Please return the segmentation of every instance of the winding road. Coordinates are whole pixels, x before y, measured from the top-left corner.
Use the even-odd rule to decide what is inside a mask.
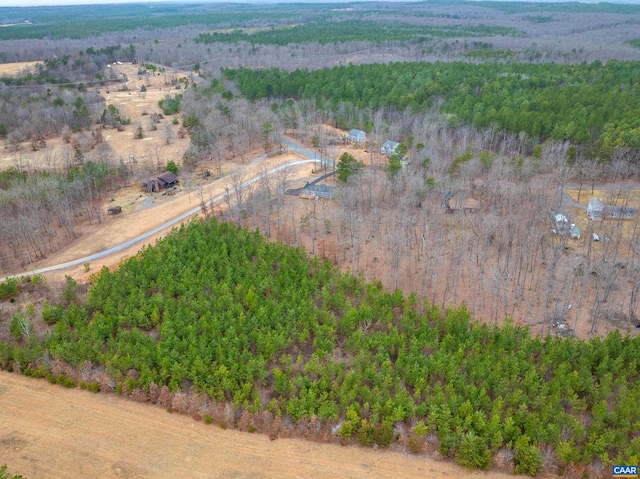
[[[9,278],[38,274],[67,269],[97,260],[122,251],[147,239],[195,215],[201,211],[201,206],[199,205],[148,231],[122,243],[87,256],[70,261],[50,266],[25,271],[0,278],[0,282],[5,281]],[[288,150],[297,152],[310,159],[294,161],[283,164],[268,171],[264,174],[271,175],[283,169],[310,163],[318,162],[327,166],[335,166],[333,161],[317,155],[302,146],[278,135],[277,139],[281,144],[286,145]],[[180,67],[174,68],[158,65],[164,69],[185,75],[200,84],[204,84],[206,80],[198,76],[194,76],[192,72],[181,70]],[[261,155],[243,167],[232,172],[228,176],[242,172],[266,159],[269,155]],[[210,206],[223,200],[226,194],[236,192],[236,186],[221,194],[217,195],[204,204]],[[238,188],[243,188],[257,182],[263,177],[261,173],[241,184]],[[144,202],[143,209],[150,208],[154,197],[152,196]],[[207,185],[212,185],[226,177],[221,177]]]
[[[46,267],[30,270],[0,278],[0,281],[5,281],[9,278],[45,273],[70,268],[94,261],[122,251],[147,239],[197,214],[202,210],[200,205],[173,218],[154,228],[127,241],[87,256],[70,261]],[[321,157],[314,158],[313,153],[291,141],[284,138],[278,138],[282,143],[287,145],[289,151],[297,151],[310,159],[293,161],[285,163],[247,180],[239,186],[230,189],[226,192],[218,195],[206,202],[206,206],[211,206],[223,200],[227,194],[235,192],[237,188],[244,188],[258,181],[265,175],[271,175],[285,169],[316,162],[333,166],[334,162]],[[267,155],[261,155],[244,167],[234,171],[231,175],[241,172],[267,158]],[[226,177],[221,177],[208,185],[212,185]]]

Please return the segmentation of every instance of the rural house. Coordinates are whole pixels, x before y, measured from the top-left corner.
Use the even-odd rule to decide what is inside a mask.
[[[177,176],[172,172],[168,171],[157,177],[157,182],[160,188],[165,188],[173,186],[177,183]]]
[[[627,206],[604,205],[600,199],[592,198],[589,202],[587,208],[587,216],[592,220],[617,219],[631,219],[635,217],[636,212],[635,208]]]
[[[560,212],[551,212],[552,227],[551,232],[554,234],[563,235],[567,235],[570,231],[570,226],[569,221],[566,215]]]
[[[589,219],[593,220],[598,219],[602,219],[604,209],[604,205],[602,201],[597,198],[590,198],[587,208],[587,215]]]
[[[605,206],[604,215],[604,219],[634,219],[636,212],[635,208],[630,207],[626,206]]]
[[[364,143],[366,140],[366,133],[363,131],[356,129],[351,129],[347,137],[350,142],[357,143]]]
[[[178,177],[173,173],[167,171],[160,175],[154,179],[146,182],[142,185],[151,193],[158,191],[162,189],[167,188],[174,186],[178,183]]]
[[[307,184],[303,189],[300,196],[303,197],[332,199],[334,197],[336,189],[333,187],[328,186],[324,184]]]
[[[389,156],[395,153],[396,149],[399,145],[399,143],[391,140],[387,140],[383,145],[380,151],[381,155]]]

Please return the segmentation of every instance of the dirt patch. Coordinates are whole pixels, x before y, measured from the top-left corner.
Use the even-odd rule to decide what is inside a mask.
[[[0,64],[0,76],[12,76],[17,75],[25,69],[34,67],[38,63],[42,62],[17,62],[15,63],[6,63]]]
[[[173,125],[174,116],[167,116],[155,125],[155,130],[151,129],[151,115],[163,112],[157,103],[166,96],[180,93],[171,82],[184,75],[173,74],[169,77],[163,74],[155,75],[137,75],[138,65],[125,64],[111,66],[120,75],[126,75],[127,81],[97,88],[97,92],[105,98],[105,106],[112,105],[118,108],[123,118],[130,118],[131,124],[126,126],[124,130],[108,129],[102,130],[104,142],[110,146],[116,158],[121,158],[126,162],[135,162],[138,169],[144,167],[153,170],[164,165],[170,160],[181,162],[182,155],[189,145],[188,135],[183,138],[178,137],[179,124]],[[0,169],[19,166],[23,169],[61,169],[70,147],[60,137],[46,138],[46,147],[34,152],[28,142],[21,144],[19,149],[15,152],[6,147],[0,150]],[[22,69],[37,62],[20,63],[0,65],[0,77],[3,73],[2,66],[11,65],[6,71],[17,73]],[[136,128],[142,126],[144,138],[139,139],[135,138]],[[144,85],[146,91],[141,91]],[[93,125],[94,130],[99,125]]]
[[[192,420],[188,417],[168,413],[158,407],[140,404],[113,396],[54,386],[45,381],[30,379],[19,375],[0,372],[0,409],[3,413],[0,423],[0,456],[12,472],[34,479],[43,478],[169,478],[178,477],[201,478],[363,478],[367,477],[400,479],[417,477],[473,479],[486,478],[504,479],[516,477],[496,472],[479,472],[469,471],[452,464],[431,459],[423,455],[415,456],[398,451],[386,451],[314,443],[295,439],[280,439],[272,442],[266,436],[223,429]]]
[[[162,193],[152,195],[141,192],[140,188],[136,185],[121,189],[114,196],[114,201],[105,203],[102,223],[87,224],[82,227],[82,235],[67,247],[32,265],[34,269],[58,264],[84,257],[123,243],[141,234],[151,230],[180,215],[199,206],[202,194],[206,201],[224,193],[226,187],[232,187],[230,176],[227,175],[192,188],[179,188],[175,196],[163,196]],[[73,277],[80,283],[88,280],[91,274],[106,266],[112,269],[123,260],[134,255],[145,245],[151,245],[169,232],[171,228],[167,228],[141,242],[103,259],[91,261],[88,270],[82,265],[44,275],[51,281],[61,281],[66,274]],[[253,164],[223,163],[222,170],[230,172],[243,168],[247,179],[257,176],[259,168],[272,168],[278,165],[303,158],[295,153],[269,158]],[[315,176],[311,174],[312,164],[296,166],[292,171],[292,181],[296,183],[296,178],[311,179]],[[123,210],[121,214],[113,216],[107,215],[107,208],[112,205],[121,205]],[[223,209],[224,201],[216,206]]]

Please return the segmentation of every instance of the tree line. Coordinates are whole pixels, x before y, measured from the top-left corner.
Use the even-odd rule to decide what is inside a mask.
[[[8,271],[27,266],[66,245],[79,235],[78,221],[100,222],[102,218],[102,206],[100,200],[103,190],[111,188],[125,180],[129,174],[128,168],[122,163],[118,164],[107,151],[101,156],[96,155],[97,163],[86,157],[81,163],[77,158],[70,157],[67,172],[37,171],[28,173],[24,170],[10,168],[0,173],[0,184],[2,188],[0,192],[0,271]]]
[[[49,358],[67,363],[70,386],[77,377],[108,390],[166,404],[188,392],[220,404],[229,403],[237,413],[233,425],[271,417],[269,424],[316,424],[316,434],[335,426],[340,441],[384,446],[399,438],[419,452],[428,440],[437,442],[441,454],[469,467],[488,468],[496,455],[511,450],[515,472],[530,474],[598,461],[605,463],[637,463],[640,456],[636,405],[640,399],[640,338],[623,337],[618,331],[587,341],[535,336],[507,321],[502,327],[473,324],[465,307],[443,310],[412,295],[385,292],[380,284],[339,272],[324,262],[309,259],[303,250],[265,241],[258,233],[210,220],[192,222],[125,262],[112,272],[105,268],[93,276],[84,304],[75,296],[73,280],[65,288],[65,303],[43,308],[41,317],[51,328],[42,340],[27,333],[37,314],[32,309],[18,314],[17,342],[0,342],[0,366],[59,382]],[[102,379],[90,371],[104,371]]]
[[[336,115],[336,106],[341,102],[349,103],[360,109],[385,107],[400,110],[425,111],[438,103],[442,112],[452,114],[451,122],[462,122],[480,128],[494,125],[508,132],[525,132],[532,138],[566,140],[585,146],[590,157],[610,158],[614,147],[640,148],[638,117],[635,113],[640,106],[640,93],[636,79],[640,69],[640,63],[611,61],[605,65],[598,61],[578,65],[503,63],[470,64],[466,63],[401,63],[340,66],[313,71],[297,70],[289,73],[278,69],[254,70],[244,68],[223,70],[225,78],[235,81],[243,95],[250,100],[261,98],[314,98],[319,109],[327,109]],[[366,129],[366,125],[348,125]]]
[[[342,21],[319,21],[291,27],[283,27],[249,33],[238,30],[227,33],[222,32],[202,33],[197,37],[196,42],[206,44],[223,42],[228,43],[247,42],[253,44],[269,44],[282,45],[312,42],[317,42],[321,44],[357,41],[369,41],[377,43],[396,41],[414,41],[419,43],[437,38],[476,37],[499,35],[518,35],[517,30],[513,28],[481,25],[450,25],[446,26],[416,25],[407,23],[358,20],[344,20]]]

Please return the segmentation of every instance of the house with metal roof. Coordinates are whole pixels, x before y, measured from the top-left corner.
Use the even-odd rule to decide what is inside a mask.
[[[347,136],[348,140],[354,143],[364,143],[366,140],[366,134],[364,131],[356,129],[352,129]]]
[[[396,142],[392,140],[387,140],[383,145],[381,148],[380,152],[382,155],[389,156],[395,153],[396,149],[399,145],[399,142]]]
[[[617,219],[633,219],[636,214],[636,209],[628,206],[606,205],[598,198],[590,198],[587,208],[587,216],[592,220]]]
[[[328,186],[324,184],[306,184],[301,193],[301,197],[306,197],[331,199],[334,197],[336,189],[333,187]]]
[[[160,188],[167,188],[167,187],[175,185],[177,182],[178,177],[172,172],[168,171],[157,177],[157,181]]]

